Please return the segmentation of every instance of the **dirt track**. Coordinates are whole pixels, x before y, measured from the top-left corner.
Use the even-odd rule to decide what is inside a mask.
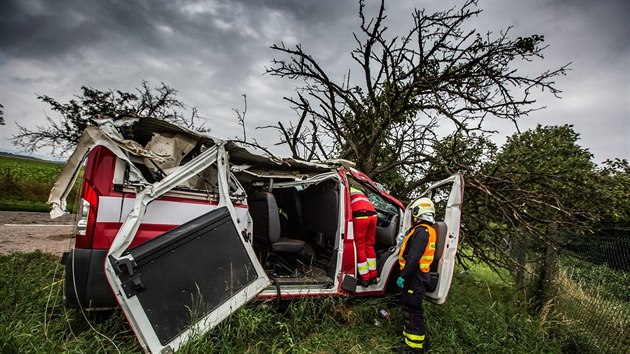
[[[7,254],[15,251],[26,252],[38,250],[59,255],[70,249],[74,242],[74,231],[75,215],[66,215],[57,219],[51,220],[48,213],[36,212],[22,212],[0,211],[0,254]]]

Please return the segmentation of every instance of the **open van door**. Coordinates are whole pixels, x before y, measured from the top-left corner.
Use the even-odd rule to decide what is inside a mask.
[[[136,193],[133,210],[128,215],[112,244],[105,262],[106,276],[131,326],[144,350],[151,353],[173,353],[189,340],[208,331],[268,286],[269,281],[248,240],[243,225],[248,220],[239,220],[229,197],[227,162],[229,157],[222,144],[218,144],[205,151],[158,182],[148,185]],[[135,247],[128,250],[149,203],[214,163],[218,169],[219,201],[217,208]]]
[[[448,178],[433,184],[416,199],[412,200],[406,209],[403,221],[403,230],[409,230],[411,226],[411,212],[409,206],[418,199],[422,197],[428,197],[433,199],[433,194],[438,188],[450,185],[452,185],[447,197],[446,208],[443,221],[438,219],[441,213],[436,209],[436,222],[435,226],[437,236],[435,258],[430,268],[431,284],[426,288],[425,296],[431,301],[437,304],[443,304],[446,300],[451,284],[456,258],[457,248],[459,239],[461,216],[461,208],[463,199],[464,183],[462,174],[456,174]]]

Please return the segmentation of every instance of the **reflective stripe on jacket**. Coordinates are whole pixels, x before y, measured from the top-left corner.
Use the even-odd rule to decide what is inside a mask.
[[[359,190],[353,187],[350,188],[351,193],[350,196],[351,206],[353,211],[369,211],[372,213],[364,213],[361,215],[353,215],[356,216],[364,216],[375,215],[375,208],[366,196]]]
[[[427,230],[429,237],[427,245],[419,262],[419,267],[421,271],[425,273],[429,272],[431,264],[434,258],[436,245],[436,231],[432,226],[424,224],[419,224],[411,229],[404,238],[399,255],[400,270],[402,271],[404,269],[406,261],[404,257],[407,244],[410,238],[415,232],[418,227],[422,226]]]

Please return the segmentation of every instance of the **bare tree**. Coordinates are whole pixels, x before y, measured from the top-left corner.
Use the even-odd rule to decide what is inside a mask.
[[[231,109],[236,113],[237,117],[238,124],[241,126],[243,134],[243,138],[235,137],[234,141],[241,143],[239,144],[247,145],[265,152],[270,156],[275,157],[275,155],[266,147],[258,143],[258,142],[254,137],[251,141],[247,139],[246,126],[246,122],[245,121],[248,107],[247,102],[247,97],[245,93],[241,96],[243,97],[244,107],[242,111],[241,111],[236,108]],[[260,129],[264,127],[258,127],[255,129]]]
[[[239,110],[235,108],[231,108],[237,115],[238,124],[242,127],[243,135],[242,141],[247,141],[245,119],[247,111],[247,98],[246,93],[242,95],[244,102],[244,107],[243,111],[239,111]]]
[[[59,114],[57,118],[46,115],[46,125],[38,125],[33,128],[25,127],[18,124],[19,132],[11,137],[12,143],[28,152],[32,152],[43,147],[51,147],[53,155],[61,156],[73,147],[87,125],[94,124],[96,119],[108,117],[115,120],[125,117],[152,117],[168,121],[200,131],[207,131],[203,122],[199,124],[202,119],[198,114],[196,107],[190,107],[190,112],[186,112],[189,107],[176,97],[177,91],[163,83],[152,89],[145,80],[135,93],[110,90],[101,91],[90,87],[82,86],[80,94],[75,95],[75,98],[66,103],[62,103],[47,95],[37,96],[40,100],[50,105],[51,110]]]
[[[323,140],[318,135],[318,129],[319,125],[314,118],[308,119],[310,110],[304,108],[309,106],[309,102],[299,93],[300,105],[292,108],[301,115],[295,126],[291,121],[287,127],[280,122],[275,126],[265,126],[257,128],[264,129],[270,128],[279,130],[282,134],[280,141],[276,145],[286,144],[289,148],[293,158],[306,160],[309,161],[315,159],[328,159],[330,154],[328,151],[329,149],[323,146]],[[310,126],[308,128],[304,127],[305,123]]]
[[[428,163],[437,163],[433,147],[440,139],[435,128],[450,122],[454,131],[469,134],[474,132],[490,133],[484,122],[490,117],[517,122],[519,118],[538,109],[532,96],[534,90],[546,90],[556,96],[560,93],[553,80],[566,72],[567,65],[532,76],[521,74],[516,67],[518,63],[543,59],[544,37],[540,35],[510,39],[510,27],[497,33],[479,33],[474,29],[464,31],[465,23],[481,13],[475,0],[469,0],[460,8],[428,14],[423,10],[413,11],[413,27],[402,37],[387,38],[385,0],[381,2],[376,18],[368,18],[365,13],[365,3],[361,0],[359,14],[361,20],[360,31],[354,34],[357,47],[350,53],[358,68],[359,80],[353,80],[350,69],[342,79],[331,77],[315,58],[300,46],[290,47],[281,42],[270,47],[283,56],[274,60],[265,72],[274,76],[304,81],[304,86],[298,89],[297,97],[284,97],[298,113],[298,123],[286,126],[281,123],[272,127],[280,132],[281,142],[287,144],[295,156],[307,159],[322,159],[336,157],[356,160],[359,168],[374,179],[395,169],[411,184],[417,185],[427,181],[424,172]],[[407,192],[412,188],[404,188],[401,193]]]

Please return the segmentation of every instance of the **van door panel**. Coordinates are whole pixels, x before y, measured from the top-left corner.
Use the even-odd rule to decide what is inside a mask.
[[[461,218],[461,209],[463,200],[464,184],[463,177],[460,173],[447,178],[432,185],[418,197],[430,196],[438,187],[451,186],[446,204],[446,208],[444,216],[444,221],[437,221],[436,228],[440,234],[437,253],[439,257],[435,258],[431,268],[431,284],[426,290],[425,296],[429,300],[437,304],[442,304],[446,301],[450,288],[456,260],[456,256],[459,238]],[[411,213],[408,205],[403,218],[403,226],[402,230],[409,230],[411,226]],[[413,204],[414,200],[409,205]]]
[[[136,193],[133,208],[124,221],[110,247],[105,265],[107,279],[131,326],[145,351],[153,353],[173,352],[189,340],[205,333],[258,294],[269,285],[269,281],[251,246],[241,233],[245,232],[236,210],[229,197],[227,169],[228,157],[222,144],[209,148],[158,182],[152,184]],[[174,188],[212,165],[216,165],[219,172],[219,203],[217,208],[135,247],[130,248],[146,214],[147,207]],[[177,213],[177,208],[171,208],[173,213]]]
[[[253,262],[249,258],[226,207],[223,207],[195,219],[125,252],[121,260],[130,255],[135,263],[130,270],[124,262],[117,263],[117,271],[127,298],[137,296],[139,302],[146,313],[149,321],[162,345],[166,345],[191,325],[226,301],[234,294],[244,289],[258,278]]]

